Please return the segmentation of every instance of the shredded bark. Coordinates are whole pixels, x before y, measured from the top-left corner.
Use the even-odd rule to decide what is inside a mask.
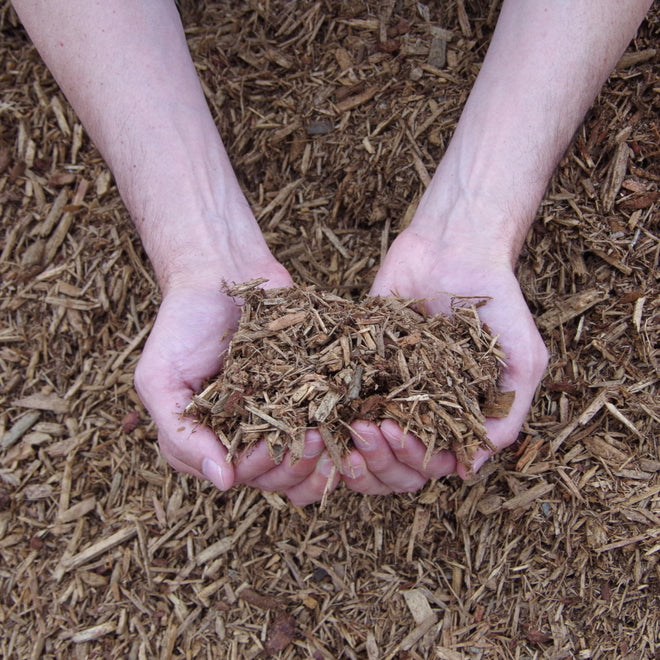
[[[481,323],[476,308],[486,301],[452,298],[451,315],[425,315],[423,302],[395,297],[369,297],[359,303],[308,286],[265,290],[260,286],[265,280],[255,280],[225,289],[230,296],[244,300],[239,327],[232,339],[222,373],[192,401],[186,412],[213,429],[234,459],[264,438],[274,459],[279,463],[288,448],[295,462],[302,457],[305,430],[319,426],[329,451],[337,465],[350,446],[349,424],[358,419],[377,421],[390,418],[423,441],[427,449],[426,460],[440,449],[451,449],[468,470],[477,447],[489,447],[484,416],[507,416],[516,393],[498,393],[497,381],[505,357],[489,330]]]

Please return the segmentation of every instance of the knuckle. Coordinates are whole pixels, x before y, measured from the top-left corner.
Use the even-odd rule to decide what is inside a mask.
[[[403,445],[400,443],[391,443],[391,449],[395,456],[397,460],[401,463],[409,464],[410,462],[414,461],[415,453],[413,448],[409,442]]]
[[[375,473],[382,472],[392,468],[392,460],[386,455],[381,454],[371,457],[366,461],[370,471]]]
[[[541,380],[549,363],[550,353],[539,334],[527,346],[527,350],[520,353],[518,367],[513,369],[523,378],[529,382],[533,381],[536,383]]]
[[[171,467],[175,468],[178,458],[176,455],[175,448],[172,447],[170,442],[167,441],[163,435],[159,433],[158,438],[158,444],[161,452],[163,456]]]
[[[425,478],[420,477],[419,479],[412,479],[409,481],[403,483],[399,486],[395,488],[395,492],[402,493],[412,493],[417,491],[423,487],[426,482]]]
[[[184,450],[185,445],[181,445],[168,433],[158,432],[158,445],[161,453],[169,465],[177,471],[185,471],[192,474],[189,464],[191,459]]]
[[[539,374],[543,374],[548,366],[550,357],[550,353],[548,349],[542,340],[540,344],[539,355],[537,361],[537,366]]]

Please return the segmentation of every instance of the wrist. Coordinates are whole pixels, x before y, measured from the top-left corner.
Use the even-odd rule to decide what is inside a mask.
[[[443,171],[442,162],[432,182],[422,198],[409,228],[443,250],[444,254],[452,254],[461,259],[480,261],[487,265],[513,269],[523,244],[527,231],[535,215],[515,208],[499,195],[492,194],[485,188],[468,188],[461,184],[459,178],[450,176]]]
[[[282,287],[291,279],[281,275],[283,269],[271,254],[252,211],[239,184],[217,132],[205,128],[203,121],[189,123],[186,129],[190,134],[167,136],[153,140],[151,149],[143,162],[137,161],[134,166],[124,160],[114,169],[119,190],[134,222],[163,294],[173,287],[220,288],[222,281],[239,282],[272,274]]]
[[[193,195],[161,204],[151,215],[136,222],[146,252],[151,262],[163,295],[173,288],[211,288],[219,290],[223,282],[236,283],[264,276],[271,282],[271,286],[287,286],[292,282],[287,272],[272,255],[247,201],[236,184],[236,188],[212,206],[199,202],[205,195]]]
[[[177,242],[167,241],[160,244],[150,257],[161,290],[164,296],[172,289],[191,288],[220,290],[224,281],[229,284],[242,282],[257,278],[264,277],[271,283],[265,286],[290,286],[291,279],[287,271],[272,255],[251,212],[249,217],[232,216],[229,220],[224,216],[213,214],[200,217],[195,221],[188,221],[186,233]]]

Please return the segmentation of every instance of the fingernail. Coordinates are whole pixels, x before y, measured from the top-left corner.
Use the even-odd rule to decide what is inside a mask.
[[[354,441],[357,447],[361,449],[367,449],[371,448],[372,444],[362,435],[353,430],[354,436]]]
[[[356,479],[362,477],[365,473],[365,469],[364,465],[354,465],[350,464],[345,470],[344,475],[351,479]]]
[[[319,459],[318,466],[319,471],[323,476],[328,477],[331,473],[334,467],[334,463],[331,457],[326,455]]]
[[[314,458],[320,455],[323,450],[325,446],[323,440],[319,438],[314,438],[305,442],[304,449],[303,458]]]
[[[202,472],[206,478],[212,482],[217,488],[223,491],[228,490],[223,472],[219,465],[209,458],[204,458],[202,462]]]
[[[389,424],[383,424],[380,429],[382,434],[388,442],[392,445],[396,444],[402,447],[404,446],[406,436],[398,426],[393,426]]]

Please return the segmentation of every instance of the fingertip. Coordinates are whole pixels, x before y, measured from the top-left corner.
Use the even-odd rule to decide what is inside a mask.
[[[318,431],[313,429],[306,432],[303,454],[302,458],[309,459],[318,457],[323,451],[325,447],[325,444],[322,437]]]
[[[253,447],[248,450],[242,452],[234,458],[236,474],[235,478],[242,483],[249,483],[277,466],[265,441],[261,440]]]
[[[324,494],[332,492],[340,483],[341,477],[339,470],[335,469],[335,465],[332,459],[326,451],[321,455],[316,464],[314,472],[305,480],[297,485],[285,490],[285,494],[294,506],[305,506],[322,500]]]
[[[367,420],[358,419],[352,422],[349,428],[357,433],[368,433],[378,428],[375,423]]]
[[[479,471],[483,466],[491,457],[491,453],[485,453],[485,454],[475,459],[473,464],[473,468],[474,472]]]
[[[220,490],[224,492],[230,489],[233,484],[233,468],[228,464],[220,465],[215,461],[208,457],[205,457],[202,462],[202,474]]]
[[[470,470],[469,470],[463,465],[459,463],[457,467],[456,471],[459,477],[464,481],[468,480],[474,476],[474,473]]]
[[[336,467],[334,461],[326,450],[320,457],[316,465],[316,471],[323,477],[327,478],[332,474]]]
[[[367,471],[366,463],[361,454],[357,451],[353,451],[343,458],[341,470],[342,475],[345,479],[352,480],[362,477]]]
[[[361,450],[374,448],[382,438],[382,434],[378,426],[371,422],[359,420],[352,423],[350,429],[351,436],[357,449]]]
[[[306,442],[320,440],[322,441],[322,436],[320,432],[317,428],[308,428],[305,433],[305,438]]]
[[[406,438],[406,435],[399,425],[394,420],[384,419],[380,426],[380,430],[383,435],[390,445],[397,445],[401,447],[403,446]]]
[[[472,479],[484,465],[492,456],[491,452],[484,450],[479,450],[475,455],[471,466],[469,469],[465,466],[461,464],[457,464],[457,472],[461,479],[466,480]]]

